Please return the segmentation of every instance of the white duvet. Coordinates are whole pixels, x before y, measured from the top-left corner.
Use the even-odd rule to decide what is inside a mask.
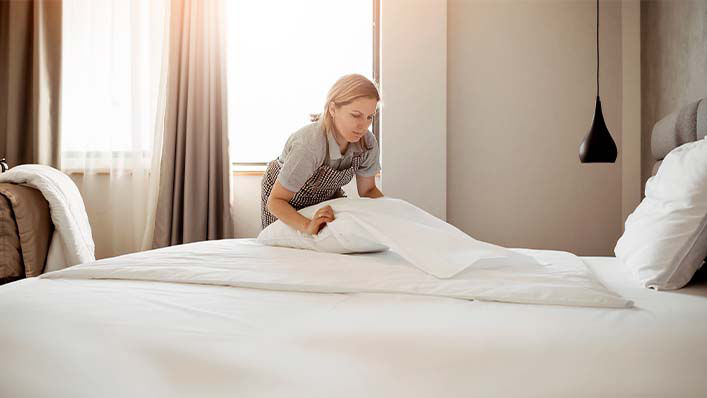
[[[182,245],[106,259],[43,275],[42,278],[59,279],[118,279],[218,285],[288,291],[330,293],[399,293],[491,301],[619,308],[631,306],[631,302],[606,289],[576,256],[563,252],[525,250],[521,252],[539,259],[538,264],[508,264],[508,258],[484,262],[484,266],[472,266],[452,278],[439,279],[416,268],[392,251],[369,254],[349,255],[322,253],[305,250],[265,246],[249,240],[221,240]]]
[[[406,267],[392,252],[352,256],[316,256],[313,252],[266,248],[250,240],[225,240],[168,248],[75,267],[40,278],[29,278],[0,287],[0,397],[104,398],[115,397],[455,397],[672,397],[707,397],[707,285],[690,287],[674,292],[657,292],[634,284],[616,259],[585,259],[579,268],[575,257],[555,252],[529,252],[550,260],[569,260],[545,272],[498,268],[477,271],[472,291],[486,291],[489,297],[514,296],[554,301],[561,295],[560,286],[572,297],[593,297],[590,291],[606,295],[602,283],[636,304],[630,309],[505,303],[410,294],[378,293],[333,294],[242,288],[201,283],[222,283],[224,274],[234,276],[234,280],[255,280],[261,268],[282,278],[280,289],[289,289],[288,270],[306,270],[307,258],[323,269],[325,257],[332,272],[351,272],[352,279],[362,276],[352,266]],[[148,280],[72,279],[105,277],[155,279],[168,270],[175,283]],[[378,281],[386,286],[396,286],[392,273],[370,275],[391,277]]]

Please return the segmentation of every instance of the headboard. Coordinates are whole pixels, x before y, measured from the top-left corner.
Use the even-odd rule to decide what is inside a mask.
[[[656,162],[653,168],[653,175],[655,175],[662,161],[671,150],[686,143],[702,139],[707,135],[707,98],[704,98],[689,104],[665,117],[656,123],[652,130],[651,143],[652,154]]]

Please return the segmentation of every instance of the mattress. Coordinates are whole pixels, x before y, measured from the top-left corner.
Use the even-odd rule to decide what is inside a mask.
[[[707,282],[699,280],[679,291],[652,291],[636,285],[614,257],[583,257],[584,262],[605,286],[634,303],[634,308],[604,308],[508,303],[391,293],[313,293],[153,281],[29,278],[0,287],[0,396],[24,397],[201,396],[315,397],[406,396],[483,396],[506,397],[531,396],[703,396],[707,394]]]

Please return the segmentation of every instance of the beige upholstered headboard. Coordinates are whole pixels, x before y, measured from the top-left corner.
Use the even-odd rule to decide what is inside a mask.
[[[655,175],[662,161],[669,152],[675,148],[683,144],[701,139],[707,136],[707,98],[703,98],[686,106],[681,109],[676,111],[665,117],[656,123],[652,130],[651,143],[652,154],[655,160],[657,161],[653,168],[653,175]]]

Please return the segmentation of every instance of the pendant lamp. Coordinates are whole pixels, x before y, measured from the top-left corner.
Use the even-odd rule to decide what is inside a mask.
[[[605,123],[602,111],[599,93],[599,0],[597,0],[596,29],[596,40],[597,62],[596,75],[597,92],[595,109],[593,121],[590,129],[584,139],[579,148],[579,156],[581,163],[615,163],[617,156],[617,148]]]

